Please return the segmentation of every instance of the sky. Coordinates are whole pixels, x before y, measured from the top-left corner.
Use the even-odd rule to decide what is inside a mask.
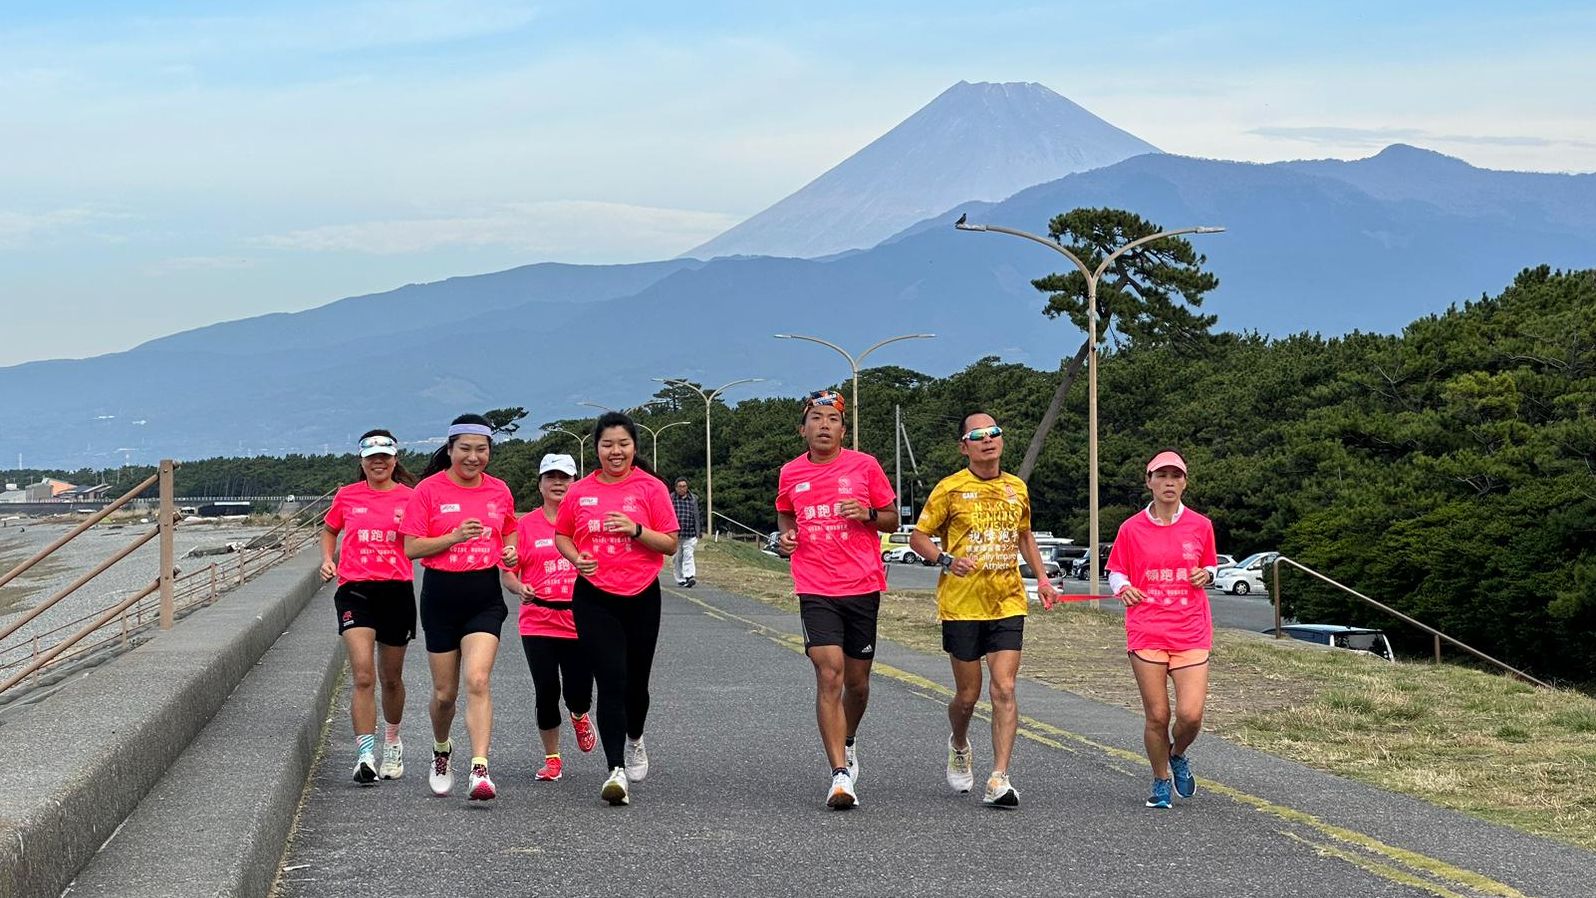
[[[517,2],[513,0],[329,0],[301,3],[8,1],[0,5],[0,365],[121,351],[155,337],[227,319],[309,308],[343,297],[543,261],[614,263],[673,257],[770,205],[858,150],[957,81],[1038,81],[1169,153],[1253,161],[1364,157],[1395,141],[1428,147],[1488,168],[1596,172],[1596,4],[1567,2],[1124,2],[1119,4],[963,2]]]

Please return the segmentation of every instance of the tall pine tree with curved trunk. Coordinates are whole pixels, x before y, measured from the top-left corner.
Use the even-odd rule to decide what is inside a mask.
[[[1172,237],[1142,245],[1118,257],[1097,285],[1098,341],[1113,338],[1141,346],[1163,346],[1179,350],[1198,350],[1207,340],[1217,316],[1198,313],[1204,295],[1218,286],[1218,277],[1202,269],[1207,260],[1184,238]],[[1049,236],[1066,247],[1093,271],[1118,248],[1163,229],[1128,210],[1078,208],[1050,219]],[[1050,294],[1044,314],[1051,318],[1066,316],[1084,331],[1089,331],[1087,277],[1077,269],[1064,274],[1054,274],[1032,281],[1037,289]],[[1063,364],[1061,380],[1031,440],[1017,475],[1024,479],[1034,470],[1042,447],[1090,350],[1090,338]]]

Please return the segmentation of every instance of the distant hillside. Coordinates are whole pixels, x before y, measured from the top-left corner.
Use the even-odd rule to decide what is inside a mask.
[[[534,422],[589,414],[581,400],[626,406],[649,397],[661,376],[687,376],[716,383],[752,375],[769,379],[758,390],[791,395],[846,378],[846,364],[822,347],[771,338],[777,332],[815,333],[856,350],[886,336],[924,330],[941,336],[892,346],[871,359],[941,376],[987,354],[1050,369],[1082,339],[1070,324],[1041,318],[1042,298],[1028,281],[1060,268],[1058,257],[1024,240],[954,231],[951,221],[966,210],[974,220],[1045,232],[1048,217],[1081,205],[1129,208],[1165,226],[1224,224],[1227,234],[1194,239],[1222,283],[1208,303],[1222,328],[1270,333],[1388,331],[1509,282],[1522,267],[1544,263],[1567,269],[1596,267],[1596,229],[1570,222],[1562,198],[1590,188],[1590,176],[1537,175],[1523,197],[1491,193],[1518,176],[1462,167],[1487,198],[1468,206],[1457,160],[1426,153],[1404,153],[1407,196],[1375,196],[1357,184],[1391,161],[1388,153],[1318,174],[1315,163],[1248,164],[1149,154],[1024,190],[999,204],[962,204],[871,249],[824,260],[741,258],[635,266],[543,266],[412,287],[303,312],[213,326],[94,359],[30,363],[0,370],[0,457],[68,467],[121,463],[125,446],[139,459],[311,450],[343,445],[368,426],[390,426],[408,440],[437,436],[458,412],[505,405],[526,405]]]
[[[871,246],[912,223],[968,200],[1001,200],[1026,187],[1078,172],[1113,164],[1134,155],[1158,152],[1157,148],[1113,126],[1042,85],[1031,83],[971,83],[959,82],[891,130],[793,194],[685,255],[703,259],[733,255],[759,255],[813,258]]]

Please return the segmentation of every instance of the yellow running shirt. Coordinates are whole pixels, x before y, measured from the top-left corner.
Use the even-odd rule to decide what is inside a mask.
[[[1028,492],[1024,481],[1006,472],[991,480],[981,480],[966,468],[943,479],[932,491],[915,526],[919,532],[940,537],[943,550],[958,558],[971,558],[978,568],[962,578],[944,572],[939,580],[937,591],[939,620],[991,620],[1027,614],[1027,597],[1019,569],[1020,535],[1030,530],[1031,520]]]

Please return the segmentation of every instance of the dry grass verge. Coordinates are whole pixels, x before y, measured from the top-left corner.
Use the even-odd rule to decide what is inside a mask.
[[[1508,678],[1453,665],[1388,664],[1370,656],[1222,629],[1216,637],[1205,729],[1248,746],[1496,822],[1596,851],[1596,699],[1572,690],[1542,690]],[[1125,659],[1123,625],[1117,616],[1073,603],[1047,614],[1035,613],[1027,625],[1025,676],[1094,699],[1138,710],[1140,703]],[[706,583],[796,611],[786,564],[743,544],[723,542],[701,545],[699,575]],[[884,595],[880,626],[884,636],[926,652],[941,652],[932,593],[905,590]]]

